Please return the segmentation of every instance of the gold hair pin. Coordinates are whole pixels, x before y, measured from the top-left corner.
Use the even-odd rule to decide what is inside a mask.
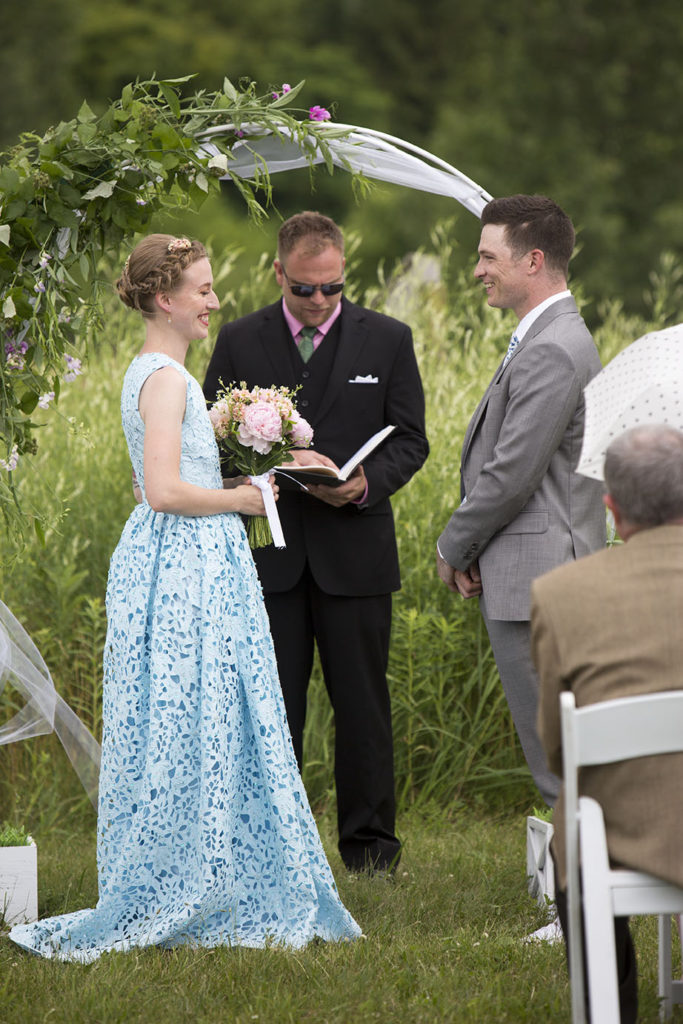
[[[191,241],[187,238],[183,237],[184,238],[176,238],[168,243],[167,250],[170,254],[176,254],[191,249],[192,245]]]

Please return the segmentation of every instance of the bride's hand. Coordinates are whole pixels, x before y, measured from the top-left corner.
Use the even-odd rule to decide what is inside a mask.
[[[244,484],[240,484],[236,488],[231,489],[236,502],[235,511],[247,515],[265,515],[265,508],[262,494],[259,488],[253,485],[247,480]]]
[[[235,510],[246,515],[259,515],[264,516],[266,513],[262,491],[247,479],[242,483],[232,490],[238,504]],[[279,488],[275,481],[274,476],[270,476],[269,483],[275,500],[277,501],[279,496]]]

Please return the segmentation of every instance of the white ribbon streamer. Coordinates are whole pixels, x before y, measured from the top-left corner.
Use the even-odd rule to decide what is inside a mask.
[[[361,172],[367,177],[455,199],[478,218],[484,207],[493,197],[484,189],[456,168],[433,154],[397,137],[368,128],[334,122],[328,126],[331,133],[341,129],[349,133],[343,139],[331,137],[326,140],[332,162],[341,169]],[[239,127],[243,137],[231,147],[230,172],[251,181],[267,167],[269,174],[299,168],[308,168],[311,163],[323,163],[325,157],[313,136],[308,136],[301,142],[291,136],[286,126],[279,127],[276,136],[260,126],[241,123]],[[201,149],[217,157],[219,151],[211,142],[211,137],[234,133],[235,127],[230,124],[215,126],[200,133]]]
[[[25,706],[0,729],[0,745],[55,731],[93,804],[96,808],[101,747],[65,701],[58,694],[44,660],[30,637],[5,605],[0,600],[0,695],[7,682],[26,700]]]
[[[269,472],[257,475],[253,475],[249,477],[250,481],[261,490],[267,517],[273,539],[274,546],[280,549],[285,548],[286,545],[277,509],[274,495],[270,483],[270,479],[273,473]]]

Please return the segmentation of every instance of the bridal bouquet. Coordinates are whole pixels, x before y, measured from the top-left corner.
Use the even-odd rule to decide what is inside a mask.
[[[289,453],[293,448],[309,447],[313,438],[313,429],[296,409],[291,391],[287,387],[254,388],[249,391],[243,381],[240,386],[221,389],[209,413],[219,447],[227,457],[230,468],[249,476],[264,494],[267,517],[251,516],[248,522],[248,538],[252,548],[265,546],[275,541],[277,547],[285,547],[275,504],[268,481],[270,471],[276,466],[293,459]]]

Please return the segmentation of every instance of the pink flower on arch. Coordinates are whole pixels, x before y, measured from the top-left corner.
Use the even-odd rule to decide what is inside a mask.
[[[316,105],[309,108],[309,119],[313,121],[325,121],[330,119],[331,115],[327,109],[318,105]]]
[[[288,83],[283,83],[281,87],[281,93],[276,91],[272,92],[272,98],[275,100],[279,99],[281,95],[285,95],[291,91],[291,85]]]

